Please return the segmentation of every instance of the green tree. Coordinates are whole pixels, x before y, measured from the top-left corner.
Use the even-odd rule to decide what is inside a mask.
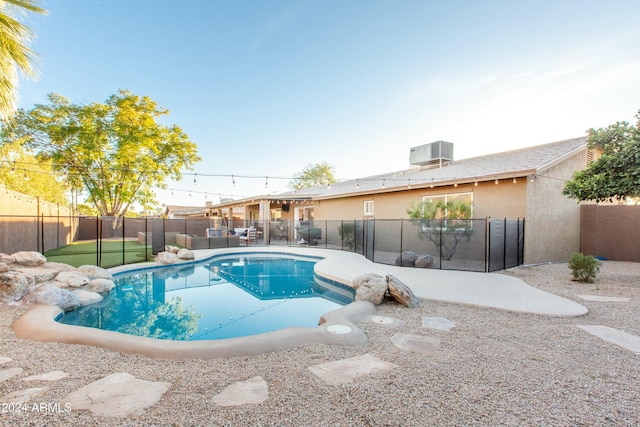
[[[37,152],[39,160],[50,161],[54,170],[65,176],[68,183],[75,189],[82,190],[87,202],[95,207],[100,215],[117,217],[125,216],[132,204],[137,203],[145,209],[155,205],[153,187],[166,188],[165,180],[169,177],[176,180],[181,179],[181,170],[200,160],[197,154],[196,146],[178,126],[166,126],[159,123],[157,119],[168,114],[168,110],[161,108],[151,98],[138,96],[122,90],[107,99],[105,103],[93,103],[86,105],[76,105],[58,94],[49,94],[47,105],[37,105],[29,111],[19,110],[16,114],[14,121],[5,131],[5,141],[20,141]]]
[[[472,232],[472,223],[470,219],[472,214],[472,208],[470,203],[463,199],[454,199],[446,202],[442,200],[435,202],[431,200],[425,200],[418,204],[413,203],[407,211],[411,220],[418,227],[420,239],[426,238],[431,241],[439,252],[441,258],[445,260],[451,260],[455,254],[459,242],[464,238],[469,239]]]
[[[598,202],[620,200],[640,196],[640,110],[636,116],[637,122],[635,126],[631,125],[627,122],[618,122],[605,128],[589,129],[587,141],[589,148],[598,149],[602,155],[595,161],[589,164],[586,169],[574,173],[572,179],[567,182],[563,190],[563,195],[582,201],[590,200]]]
[[[46,14],[46,11],[38,6],[40,2],[36,0],[2,0],[0,4],[0,120],[9,120],[16,111],[17,87],[19,72],[28,77],[36,77],[35,60],[37,55],[26,46],[33,40],[33,32],[18,19],[28,12]]]
[[[309,164],[300,172],[295,174],[293,179],[288,184],[289,188],[296,189],[302,189],[309,188],[321,185],[329,185],[336,182],[334,175],[334,167],[330,165],[325,161],[314,165]]]
[[[11,190],[65,206],[69,205],[67,196],[68,192],[68,185],[53,170],[50,164],[38,161],[32,152],[28,151],[18,142],[14,142],[0,145],[0,182]]]

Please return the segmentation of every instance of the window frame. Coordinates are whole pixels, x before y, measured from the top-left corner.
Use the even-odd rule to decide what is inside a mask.
[[[365,200],[363,203],[363,215],[366,216],[373,216],[374,214],[374,200]]]

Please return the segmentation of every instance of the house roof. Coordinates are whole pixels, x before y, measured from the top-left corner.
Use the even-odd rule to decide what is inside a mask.
[[[343,181],[335,183],[330,186],[322,186],[285,193],[283,195],[310,196],[317,199],[340,197],[351,195],[365,194],[396,191],[409,188],[423,188],[431,185],[436,186],[450,185],[454,183],[461,183],[499,179],[509,179],[540,173],[562,160],[586,148],[586,136],[552,143],[443,163],[442,168],[438,165],[414,168],[378,175]]]

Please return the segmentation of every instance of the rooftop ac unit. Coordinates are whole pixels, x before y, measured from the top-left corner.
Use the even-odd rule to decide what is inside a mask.
[[[416,166],[422,166],[439,163],[442,164],[443,161],[453,161],[453,143],[442,141],[437,141],[431,143],[411,148],[410,151],[410,164]]]

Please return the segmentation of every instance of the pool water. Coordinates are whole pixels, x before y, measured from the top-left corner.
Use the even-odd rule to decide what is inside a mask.
[[[84,326],[155,338],[177,340],[207,340],[239,337],[269,332],[292,326],[315,327],[323,314],[353,301],[353,291],[336,283],[329,283],[314,276],[313,267],[317,259],[284,256],[252,255],[220,256],[194,265],[178,267],[171,266],[132,273],[116,278],[116,288],[100,302],[65,314],[59,321],[66,324]]]

